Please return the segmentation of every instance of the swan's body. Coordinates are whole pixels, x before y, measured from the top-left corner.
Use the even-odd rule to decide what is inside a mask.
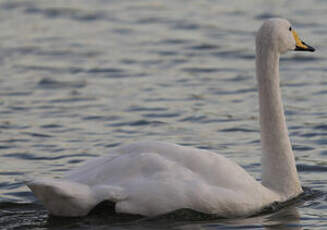
[[[129,145],[115,150],[116,156],[109,155],[92,161],[80,168],[72,171],[66,177],[67,183],[56,187],[61,187],[60,191],[49,191],[42,193],[42,199],[54,201],[55,193],[69,195],[61,200],[55,200],[56,204],[63,206],[52,209],[54,205],[48,205],[50,212],[59,215],[70,215],[75,212],[84,215],[96,204],[104,200],[111,200],[116,202],[116,212],[138,214],[148,216],[156,215],[183,208],[190,208],[201,212],[213,214],[220,213],[224,216],[240,216],[254,213],[259,207],[263,207],[280,198],[277,194],[267,189],[249,175],[245,170],[235,163],[216,153],[183,146],[157,142],[144,142]],[[88,185],[90,189],[86,197],[70,192],[70,181]],[[91,204],[67,213],[65,211],[70,202],[76,202],[76,206],[82,205],[90,200],[94,200]],[[44,180],[39,185],[44,186],[48,180]],[[34,190],[37,196],[38,188]],[[49,183],[51,188],[54,181]]]
[[[302,190],[296,169],[294,157],[288,135],[283,109],[279,86],[279,55],[289,50],[299,49],[314,51],[311,47],[300,41],[295,33],[290,28],[290,23],[282,19],[273,19],[266,21],[258,32],[256,44],[257,56],[257,77],[259,85],[261,138],[263,149],[263,184],[259,183],[237,164],[216,153],[198,149],[176,145],[157,142],[141,142],[111,150],[112,154],[90,161],[83,166],[70,172],[62,179],[38,179],[28,182],[28,186],[45,205],[51,214],[65,216],[80,216],[88,214],[91,209],[104,200],[114,201],[116,212],[152,216],[183,208],[189,208],[200,212],[219,215],[223,217],[246,216],[251,215],[259,211],[264,207],[276,201],[284,201],[300,194]]]

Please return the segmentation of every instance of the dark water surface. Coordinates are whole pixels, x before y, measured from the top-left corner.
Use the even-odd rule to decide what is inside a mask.
[[[326,24],[327,2],[322,0],[274,1],[233,1],[228,0],[204,1],[173,1],[69,0],[46,1],[0,0],[0,207],[0,228],[7,229],[195,229],[327,229],[327,56],[327,29]],[[172,216],[154,220],[132,220],[128,217],[108,218],[101,214],[83,218],[49,218],[45,209],[34,201],[34,197],[22,182],[25,178],[41,176],[59,177],[66,171],[80,165],[87,159],[108,154],[111,147],[142,140],[158,140],[209,149],[218,152],[239,163],[256,178],[260,179],[260,154],[257,98],[254,65],[254,40],[255,32],[264,20],[274,16],[281,16],[289,19],[301,37],[318,50],[314,53],[289,53],[281,59],[281,80],[288,125],[302,183],[308,190],[300,200],[276,212],[263,214],[256,217],[228,220],[175,220]]]

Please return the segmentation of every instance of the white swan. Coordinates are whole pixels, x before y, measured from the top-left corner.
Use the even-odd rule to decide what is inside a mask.
[[[62,216],[80,216],[87,215],[92,208],[106,199],[115,203],[115,211],[119,213],[140,214],[146,216],[152,216],[166,213],[177,209],[188,208],[201,212],[226,217],[246,216],[254,214],[275,201],[284,201],[300,194],[302,190],[297,172],[284,115],[279,84],[279,58],[280,54],[290,50],[299,50],[314,51],[314,49],[300,40],[288,21],[283,19],[272,19],[266,21],[259,30],[256,37],[256,63],[259,94],[261,137],[263,152],[262,165],[263,169],[262,184],[255,180],[242,168],[237,164],[216,153],[178,145],[156,142],[144,142],[132,144],[111,150],[112,154],[92,160],[81,167],[68,173],[63,179],[36,179],[26,183],[36,196],[47,208],[50,214]]]

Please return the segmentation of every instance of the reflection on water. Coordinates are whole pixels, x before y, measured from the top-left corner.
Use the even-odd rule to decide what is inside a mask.
[[[5,210],[7,218],[3,218],[3,224],[9,228],[15,228],[24,226],[26,228],[42,228],[79,229],[89,229],[91,225],[93,229],[102,229],[109,226],[115,229],[196,229],[257,229],[257,228],[269,230],[296,229],[302,229],[299,212],[297,208],[293,206],[282,209],[272,214],[261,215],[256,217],[236,219],[231,220],[225,219],[210,219],[200,218],[195,221],[194,217],[197,218],[200,216],[192,215],[186,218],[187,212],[174,212],[177,214],[167,215],[162,217],[150,218],[143,218],[136,216],[123,215],[113,216],[109,216],[107,211],[103,209],[98,212],[94,212],[90,215],[86,217],[80,218],[48,217],[45,209],[41,206],[34,204],[25,205],[14,204],[6,206]],[[16,218],[21,219],[21,222],[14,221]],[[20,216],[24,216],[23,220]]]
[[[300,224],[300,216],[298,211],[296,207],[291,207],[275,214],[267,218],[268,222],[265,227],[266,230],[272,230],[276,229],[283,230],[288,229],[297,230],[301,230],[302,228]]]
[[[44,176],[59,177],[66,171],[78,166],[88,159],[109,153],[111,147],[146,139],[172,142],[216,151],[239,163],[256,178],[260,178],[260,157],[257,97],[254,66],[254,34],[262,21],[273,16],[288,17],[304,40],[308,41],[318,50],[313,55],[294,53],[281,57],[281,82],[288,124],[303,186],[326,193],[327,189],[325,180],[327,144],[327,107],[326,48],[327,32],[324,18],[327,11],[327,6],[324,1],[246,1],[223,0],[219,1],[110,1],[60,0],[56,1],[0,0],[0,71],[0,225],[14,228],[35,227],[88,229],[90,225],[104,228],[109,224],[100,218],[91,218],[61,221],[48,219],[47,212],[40,206],[31,202],[35,199],[22,182],[27,177]],[[322,195],[319,199],[307,201],[297,209],[300,215],[298,224],[294,215],[281,212],[239,220],[175,223],[166,222],[142,224],[138,222],[117,228],[158,228],[251,229],[255,228],[278,229],[322,229],[327,221],[326,210],[326,196]]]

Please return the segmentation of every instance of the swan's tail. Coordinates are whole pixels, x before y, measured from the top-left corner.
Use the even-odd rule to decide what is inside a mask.
[[[87,215],[92,208],[99,202],[94,195],[91,188],[87,185],[70,181],[55,179],[43,178],[41,179],[31,180],[25,182],[35,195],[46,207],[49,211],[50,214],[58,216],[82,216]]]

